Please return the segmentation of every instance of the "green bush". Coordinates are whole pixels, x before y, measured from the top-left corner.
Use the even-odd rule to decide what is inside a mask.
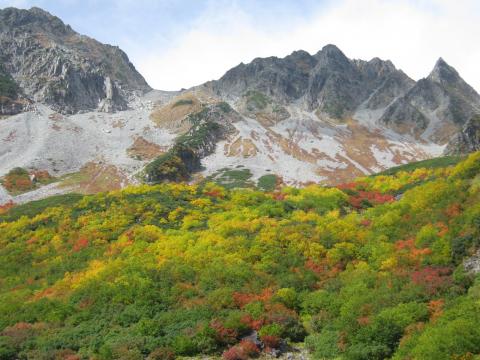
[[[267,191],[274,191],[277,183],[277,176],[272,174],[262,175],[258,180],[257,187],[262,190]]]
[[[18,87],[13,79],[9,74],[5,72],[2,66],[0,64],[0,97],[3,96],[15,99],[17,96]]]
[[[321,333],[308,336],[305,340],[306,347],[312,352],[315,359],[336,359],[340,354],[339,350],[337,345],[339,341],[339,335],[337,331],[324,329]]]
[[[264,325],[259,331],[259,337],[268,336],[282,337],[283,333],[284,333],[284,329],[280,324],[274,323],[272,324]]]
[[[189,99],[183,99],[176,101],[172,106],[172,108],[180,106],[191,105],[193,104],[193,100]]]
[[[258,91],[253,90],[249,90],[244,96],[246,97],[247,101],[247,106],[251,111],[256,110],[262,110],[264,109],[272,102],[271,99],[264,94]]]

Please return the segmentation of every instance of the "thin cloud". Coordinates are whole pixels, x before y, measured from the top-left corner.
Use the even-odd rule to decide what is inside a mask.
[[[438,57],[443,56],[473,86],[480,90],[480,75],[478,65],[480,61],[480,49],[475,45],[480,34],[478,5],[472,0],[458,0],[454,2],[445,0],[425,1],[421,2],[370,0],[343,0],[327,7],[322,7],[305,21],[301,18],[289,19],[288,26],[281,26],[285,22],[279,18],[277,26],[266,26],[257,18],[234,3],[223,3],[221,8],[208,8],[187,31],[171,39],[171,47],[133,54],[136,65],[155,88],[175,89],[192,86],[219,77],[231,67],[241,62],[248,62],[258,56],[283,56],[297,49],[304,49],[310,52],[317,52],[324,44],[335,43],[350,57],[369,59],[376,56],[391,60],[413,78],[417,79],[427,76]]]

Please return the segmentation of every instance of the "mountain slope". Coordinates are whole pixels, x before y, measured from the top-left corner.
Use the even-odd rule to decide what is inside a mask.
[[[180,184],[144,185],[97,195],[58,197],[12,209],[0,217],[0,353],[4,359],[170,359],[193,356],[229,360],[256,358],[262,352],[262,360],[284,352],[284,359],[467,359],[480,354],[479,255],[480,237],[480,152],[455,166],[435,169],[421,168],[388,176],[367,177],[338,187],[310,186],[302,189],[286,188],[269,193],[252,190],[228,190],[213,184],[190,185]],[[298,351],[298,342],[304,342],[308,353]]]
[[[56,17],[38,8],[23,10],[12,8],[0,9],[0,59],[4,67],[13,77],[21,89],[31,100],[46,104],[63,113],[73,113],[89,110],[111,111],[127,109],[127,102],[151,89],[146,82],[129,61],[127,56],[119,48],[102,44],[90,38],[78,34]]]
[[[237,173],[249,187],[261,179],[270,178],[274,183],[301,186],[314,182],[337,184],[403,164],[442,155],[447,144],[480,108],[479,95],[461,79],[456,71],[440,59],[429,76],[416,83],[389,61],[376,58],[368,61],[350,59],[334,45],[327,45],[314,55],[299,50],[284,58],[259,58],[231,69],[220,79],[180,92],[152,91],[121,50],[78,34],[59,19],[37,8],[22,10],[9,8],[0,11],[0,54],[5,74],[16,89],[16,99],[2,97],[1,108],[5,115],[24,112],[4,119],[0,128],[0,174],[9,185],[8,174],[17,166],[36,181],[36,174],[48,172],[51,183],[44,187],[42,183],[29,184],[30,193],[19,194],[19,189],[0,189],[0,203],[10,200],[21,202],[58,192],[74,191],[91,192],[118,188],[141,181],[157,182],[169,179],[192,181],[221,178]]]

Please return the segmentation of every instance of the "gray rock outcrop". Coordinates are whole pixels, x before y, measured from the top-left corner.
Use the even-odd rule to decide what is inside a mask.
[[[474,116],[466,123],[461,132],[454,136],[452,140],[449,143],[445,151],[445,155],[449,155],[466,154],[477,151],[480,151],[480,114]]]
[[[107,111],[126,110],[128,101],[150,90],[147,83],[130,62],[126,54],[117,47],[102,44],[95,40],[77,33],[69,26],[64,24],[60,19],[39,8],[27,10],[12,8],[0,9],[0,57],[5,69],[13,78],[25,96],[33,101],[44,103],[63,113],[74,113],[93,110]]]
[[[480,273],[480,251],[477,251],[475,254],[468,258],[464,260],[463,265],[466,272],[472,274],[476,275],[476,274]]]

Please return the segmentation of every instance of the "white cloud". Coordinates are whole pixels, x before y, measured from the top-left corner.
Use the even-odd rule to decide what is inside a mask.
[[[283,56],[297,49],[304,49],[312,53],[317,52],[324,44],[333,43],[340,47],[349,57],[368,59],[376,56],[391,60],[413,78],[418,79],[427,75],[432,68],[437,58],[441,56],[459,71],[471,85],[480,91],[480,48],[477,44],[480,37],[480,11],[477,0],[425,0],[421,1],[395,0],[338,0],[305,19],[279,19],[276,25],[267,25],[243,11],[233,2],[209,7],[197,21],[186,30],[170,40],[172,45],[168,48],[134,52],[130,55],[140,71],[154,87],[164,89],[175,89],[192,86],[221,76],[225,71],[241,62],[248,62],[258,56]]]

